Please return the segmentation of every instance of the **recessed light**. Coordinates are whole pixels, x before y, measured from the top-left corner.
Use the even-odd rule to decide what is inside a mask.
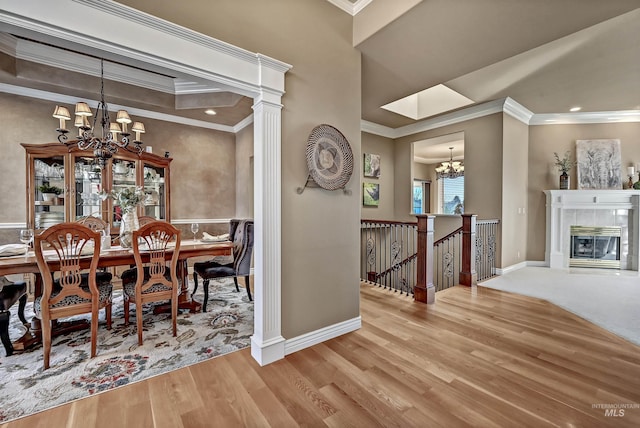
[[[576,112],[581,110],[581,107],[577,106],[570,108],[571,113],[572,112]]]
[[[205,109],[205,114],[210,115],[215,115],[217,114],[215,110],[211,109],[207,109],[206,111]]]

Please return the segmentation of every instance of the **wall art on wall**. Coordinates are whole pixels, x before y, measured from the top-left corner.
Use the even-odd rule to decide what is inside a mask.
[[[363,183],[363,206],[373,206],[377,207],[379,204],[379,183]]]
[[[591,140],[576,140],[576,147],[578,189],[622,189],[621,162],[621,151],[619,139],[595,139]]]
[[[380,174],[380,155],[376,154],[364,154],[364,176],[366,177],[379,178]]]

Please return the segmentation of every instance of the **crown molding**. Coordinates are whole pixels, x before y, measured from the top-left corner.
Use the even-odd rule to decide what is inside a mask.
[[[72,1],[129,21],[176,37],[196,43],[218,52],[222,52],[226,54],[251,63],[255,63],[256,55],[251,52],[232,45],[228,43],[209,37],[197,32],[127,6],[114,1],[94,0],[72,0]]]
[[[546,114],[535,114],[529,124],[532,125],[547,125],[570,124],[583,124],[606,123],[640,122],[640,110],[627,110],[625,111],[591,112],[568,113]]]
[[[255,115],[251,114],[241,121],[234,125],[233,130],[234,133],[237,133],[246,127],[252,124],[254,120],[254,116]]]
[[[364,120],[361,120],[361,131],[376,135],[377,135],[392,139],[397,138],[395,129]]]
[[[509,115],[522,122],[525,124],[529,124],[531,119],[535,114],[511,98],[507,97],[504,101],[503,110],[504,113]]]
[[[353,3],[347,0],[327,0],[332,4],[337,7],[353,16],[354,16],[371,3],[372,0],[358,0]]]
[[[197,127],[232,133],[235,133],[234,127],[218,124],[167,114],[121,105],[108,103],[109,110],[115,112],[121,109],[125,110],[131,115],[170,122],[184,125]],[[0,83],[0,92],[1,92],[64,104],[73,105],[80,101],[84,101],[92,108],[97,108],[99,102],[96,100],[85,99],[52,92],[45,91],[8,84]]]
[[[535,114],[511,98],[504,98],[476,105],[434,118],[397,128],[391,128],[361,119],[361,131],[393,139],[399,138],[485,116],[501,112],[511,116],[527,125],[587,124],[604,123],[640,122],[640,110],[615,111],[607,112],[564,113],[552,114]]]

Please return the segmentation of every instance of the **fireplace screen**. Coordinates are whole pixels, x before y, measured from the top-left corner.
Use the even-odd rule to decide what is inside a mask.
[[[571,226],[571,249],[569,263],[569,267],[585,267],[620,268],[620,245],[621,227],[611,226],[602,227],[592,226]]]

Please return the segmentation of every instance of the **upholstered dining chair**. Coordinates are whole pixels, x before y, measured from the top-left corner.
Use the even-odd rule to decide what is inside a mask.
[[[27,321],[24,315],[24,311],[27,301],[27,287],[25,282],[13,282],[8,280],[4,277],[0,277],[0,338],[4,346],[6,352],[6,356],[12,355],[14,350],[9,334],[10,310],[11,306],[19,301],[18,310],[18,317],[24,325],[27,325]]]
[[[239,292],[237,277],[241,276],[245,277],[245,286],[248,297],[251,302],[252,298],[250,288],[250,275],[251,263],[254,240],[254,225],[253,220],[244,220],[230,219],[229,236],[233,243],[233,259],[231,263],[221,264],[213,260],[195,263],[193,276],[194,280],[194,295],[198,287],[198,276],[202,277],[204,290],[203,312],[206,312],[206,308],[208,300],[209,284],[211,279],[218,278],[233,277],[234,283],[237,291]]]
[[[91,357],[96,356],[99,309],[105,308],[107,328],[111,328],[112,290],[112,282],[98,282],[96,272],[99,258],[101,234],[77,223],[60,223],[46,229],[34,238],[34,249],[43,284],[43,294],[34,299],[34,312],[41,321],[44,358],[44,369],[48,369],[50,364],[51,338],[52,321],[62,318],[85,313],[91,313]]]
[[[164,221],[152,221],[133,232],[132,238],[133,252],[136,263],[136,267],[123,272],[121,276],[124,295],[124,307],[125,325],[129,325],[129,307],[131,302],[136,305],[136,315],[138,339],[138,344],[142,345],[143,304],[160,301],[170,300],[173,336],[177,336],[177,321],[178,295],[181,286],[177,276],[177,265],[180,247],[181,235],[180,231],[169,223]]]

